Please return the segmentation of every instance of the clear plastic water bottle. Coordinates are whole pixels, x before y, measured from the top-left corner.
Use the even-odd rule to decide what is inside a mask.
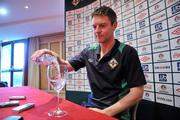
[[[39,64],[47,65],[54,64],[58,64],[57,58],[56,57],[49,54],[44,54],[42,55],[36,59],[36,63]]]

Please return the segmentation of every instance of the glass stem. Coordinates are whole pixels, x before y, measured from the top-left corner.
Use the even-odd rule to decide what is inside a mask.
[[[60,110],[59,106],[59,102],[60,94],[59,96],[60,92],[61,91],[57,91],[57,100],[58,98],[57,103],[58,101],[57,106],[57,110]]]

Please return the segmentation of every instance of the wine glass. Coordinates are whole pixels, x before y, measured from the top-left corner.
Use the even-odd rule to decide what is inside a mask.
[[[67,77],[68,72],[67,69],[66,65],[60,65],[56,63],[51,63],[53,64],[48,65],[47,70],[47,75],[48,81],[50,85],[57,93],[58,100],[56,101],[58,102],[57,109],[48,113],[48,116],[57,117],[61,117],[67,115],[67,112],[59,108],[59,94],[61,90],[62,90],[65,85]]]

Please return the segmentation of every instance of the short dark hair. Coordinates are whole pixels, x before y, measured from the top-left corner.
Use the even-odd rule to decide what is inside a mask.
[[[99,16],[99,15],[103,16],[107,16],[111,22],[112,25],[114,22],[117,22],[117,16],[113,9],[109,8],[111,7],[103,6],[102,6],[98,8],[92,13],[92,18],[95,16]]]

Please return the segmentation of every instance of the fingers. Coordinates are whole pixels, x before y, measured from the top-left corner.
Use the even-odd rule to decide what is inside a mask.
[[[36,61],[36,59],[44,54],[47,54],[45,53],[50,54],[52,55],[50,50],[46,49],[40,49],[42,50],[37,50],[31,57],[32,62],[33,61]]]

